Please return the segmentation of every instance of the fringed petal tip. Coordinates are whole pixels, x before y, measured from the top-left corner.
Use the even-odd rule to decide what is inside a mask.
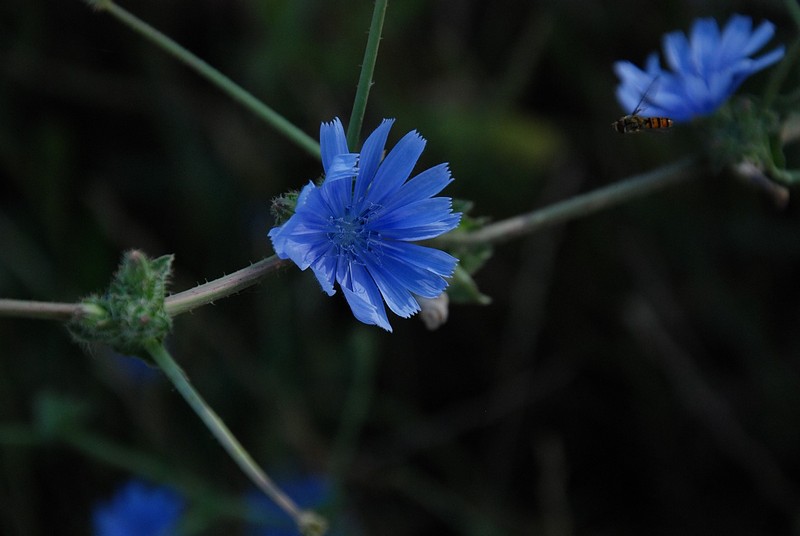
[[[375,325],[389,332],[393,331],[385,311],[382,305],[376,305],[364,299],[356,293],[346,287],[342,287],[343,293],[356,319],[368,325]]]

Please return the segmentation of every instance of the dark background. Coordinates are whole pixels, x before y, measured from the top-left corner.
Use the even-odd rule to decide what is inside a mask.
[[[727,174],[702,170],[694,181],[502,246],[475,279],[494,302],[488,306],[453,306],[446,326],[429,333],[419,321],[391,317],[393,335],[355,322],[341,294],[326,298],[312,275],[287,268],[258,286],[176,319],[169,346],[197,387],[264,467],[281,474],[340,474],[342,487],[331,519],[349,518],[353,533],[390,535],[798,534],[800,507],[800,220],[795,196],[782,211],[766,193]],[[75,1],[11,2],[0,4],[0,297],[71,302],[106,287],[123,251],[139,247],[152,256],[175,253],[175,292],[229,273],[271,254],[269,200],[318,176],[320,164],[182,65],[110,17]],[[694,151],[705,137],[702,128],[684,124],[668,135],[619,136],[608,125],[624,113],[615,101],[612,62],[626,58],[640,65],[668,30],[688,30],[696,16],[713,16],[724,23],[734,11],[777,23],[777,36],[764,50],[790,43],[797,32],[780,2],[567,2],[390,1],[363,135],[386,117],[397,117],[389,145],[414,128],[429,140],[417,171],[447,160],[456,179],[445,194],[476,201],[475,213],[497,220],[673,162]],[[133,378],[107,348],[83,349],[56,323],[2,318],[0,336],[0,534],[87,534],[92,508],[132,474],[123,467],[41,432],[48,411],[67,412],[70,431],[100,448],[103,439],[169,464],[177,475],[192,475],[219,492],[237,497],[249,484],[165,380]],[[177,2],[125,1],[127,8],[194,51],[315,138],[321,121],[349,118],[372,9],[372,2],[206,0]],[[201,534],[227,533],[239,522],[210,516]],[[763,71],[745,83],[741,92],[759,93],[770,74]]]

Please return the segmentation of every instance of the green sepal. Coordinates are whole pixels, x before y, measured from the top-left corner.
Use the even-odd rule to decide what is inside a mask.
[[[479,288],[470,274],[463,268],[459,264],[456,268],[453,276],[447,289],[447,293],[450,299],[453,303],[487,305],[491,303],[492,298],[480,292]]]
[[[455,198],[452,203],[454,212],[462,212],[462,217],[458,227],[452,232],[470,232],[475,231],[485,226],[489,221],[489,217],[480,217],[472,216],[470,213],[474,206],[474,201]]]
[[[478,245],[458,246],[451,247],[451,253],[459,259],[459,267],[463,269],[469,274],[474,274],[493,256],[493,248],[488,244],[482,244]],[[458,227],[450,232],[454,234],[474,232],[484,227],[491,220],[487,217],[475,217],[468,213],[474,208],[474,201],[459,199],[453,199],[453,211],[463,213]]]
[[[455,303],[487,305],[492,302],[491,297],[481,293],[472,276],[493,256],[493,248],[488,244],[481,245],[455,246],[451,248],[450,253],[460,259],[447,290],[448,297]],[[453,204],[454,211],[463,213],[458,227],[452,233],[463,233],[475,231],[485,226],[489,219],[485,217],[475,217],[468,214],[474,208],[474,202],[468,200],[454,199]]]
[[[745,160],[762,163],[771,158],[772,152],[770,145],[771,134],[777,131],[777,116],[772,112],[761,108],[753,99],[742,97],[731,101],[721,108],[714,116],[709,119],[709,131],[710,154],[712,163],[718,170]]]
[[[764,108],[753,97],[740,97],[723,106],[709,121],[709,151],[712,165],[718,170],[739,165],[743,162],[749,163],[771,180],[784,183],[794,182],[793,172],[785,169],[786,162],[780,138],[780,118],[774,111]]]
[[[275,222],[276,227],[284,224],[290,218],[294,215],[296,208],[298,198],[300,194],[300,190],[291,190],[272,199],[270,207],[270,211]],[[324,176],[321,176],[314,181],[315,186],[321,186],[324,181]]]
[[[286,222],[295,212],[297,201],[299,195],[299,191],[291,191],[273,198],[270,208],[270,211],[275,221],[275,226],[279,226]]]
[[[81,302],[82,310],[69,324],[68,328],[75,339],[84,343],[102,343],[125,355],[135,355],[152,364],[144,345],[153,342],[162,342],[171,329],[171,319],[163,306],[174,257],[169,254],[152,260],[140,251],[133,250],[126,253],[105,294],[89,296]]]

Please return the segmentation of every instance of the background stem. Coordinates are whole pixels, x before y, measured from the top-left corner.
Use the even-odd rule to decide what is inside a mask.
[[[306,151],[317,158],[321,157],[319,145],[315,140],[219,71],[167,36],[124,9],[118,6],[109,0],[93,3],[99,9],[107,12],[126,25],[192,69],[265,122]]]

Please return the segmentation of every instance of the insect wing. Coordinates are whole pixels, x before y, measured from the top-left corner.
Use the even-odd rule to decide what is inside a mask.
[[[640,114],[646,109],[649,102],[652,102],[648,98],[653,90],[658,79],[658,75],[649,82],[649,83],[632,113],[621,118],[612,124],[612,128],[619,133],[635,133],[644,131],[649,132],[666,132],[669,128],[673,126],[673,122],[670,118],[657,116],[653,117],[644,117]]]
[[[642,95],[634,110],[630,115],[639,115],[646,109],[647,105],[647,99],[654,87],[654,86],[658,79],[658,76],[655,76],[650,82],[642,94]]]

